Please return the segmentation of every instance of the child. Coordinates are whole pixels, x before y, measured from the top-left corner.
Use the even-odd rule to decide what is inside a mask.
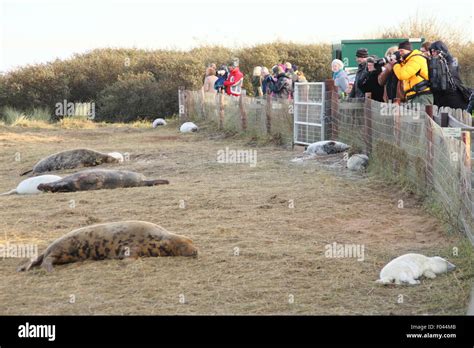
[[[216,88],[217,93],[224,93],[225,91],[224,83],[227,79],[229,73],[228,69],[226,65],[222,65],[217,72],[218,79],[216,81],[214,85],[215,90]]]

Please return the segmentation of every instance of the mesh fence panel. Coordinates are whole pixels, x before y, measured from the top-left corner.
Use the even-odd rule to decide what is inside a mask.
[[[226,131],[235,132],[244,132],[249,135],[258,137],[267,136],[277,139],[283,144],[288,145],[292,145],[293,139],[293,105],[291,101],[280,99],[253,98],[244,96],[240,97],[229,96],[220,94],[204,93],[201,91],[187,91],[182,91],[182,100],[179,102],[184,106],[185,110],[183,113],[188,120],[199,122],[209,122]]]
[[[462,141],[443,135],[443,129],[423,110],[410,109],[405,105],[379,103],[369,99],[353,99],[335,102],[334,94],[328,93],[326,97],[327,130],[333,139],[349,144],[355,152],[368,152],[371,162],[370,167],[375,174],[410,187],[414,192],[425,197],[430,197],[443,210],[447,220],[460,229],[464,230],[474,244],[474,225],[472,216],[470,151]],[[211,122],[224,129],[259,136],[279,137],[284,144],[293,144],[293,114],[291,101],[259,98],[244,97],[239,98],[211,94],[205,95],[199,91],[185,91],[186,116],[191,120]],[[295,132],[303,137],[314,137],[314,141],[321,140],[320,134],[307,134],[312,130],[296,124]],[[318,110],[310,110],[311,106],[298,106],[308,108],[308,113],[299,111],[297,116],[307,123]],[[320,99],[322,95],[311,95],[310,90],[299,89],[297,98]]]

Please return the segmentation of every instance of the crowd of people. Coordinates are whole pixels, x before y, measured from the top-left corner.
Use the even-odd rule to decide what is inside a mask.
[[[294,88],[296,82],[307,82],[303,72],[298,69],[298,67],[288,62],[284,64],[278,64],[273,66],[270,71],[267,67],[257,66],[253,69],[251,81],[253,89],[253,95],[256,97],[261,97],[269,95],[273,97],[287,99],[292,99]],[[203,86],[203,91],[207,93],[224,93],[228,95],[237,96],[241,96],[244,75],[239,68],[238,60],[233,60],[227,65],[222,65],[217,69],[214,63],[209,66],[206,70]]]
[[[398,99],[402,102],[423,105],[433,104],[439,107],[449,107],[457,109],[466,109],[470,114],[474,105],[474,99],[470,89],[464,85],[459,75],[459,66],[456,59],[451,55],[447,46],[441,41],[423,43],[420,49],[414,49],[410,41],[402,41],[398,46],[390,47],[382,58],[370,55],[367,49],[363,48],[358,49],[356,53],[356,59],[358,66],[353,85],[351,85],[342,61],[337,59],[332,61],[333,78],[340,94],[353,98],[364,98],[368,92],[373,100],[384,102],[393,102]]]
[[[331,64],[333,79],[340,95],[352,98],[364,98],[369,92],[371,99],[381,102],[393,102],[397,101],[420,105],[426,105],[433,104],[439,107],[450,107],[456,109],[464,109],[472,113],[474,106],[474,96],[471,90],[464,85],[459,74],[459,65],[443,41],[424,42],[419,50],[412,47],[412,42],[404,41],[397,46],[390,47],[386,52],[384,57],[380,58],[374,55],[369,55],[367,48],[361,48],[356,51],[356,59],[358,66],[353,83],[351,83],[343,62],[338,59],[333,60]],[[270,95],[277,98],[292,99],[296,82],[307,82],[303,72],[290,62],[274,65],[270,70],[266,67],[258,66],[253,69],[251,80],[254,97],[260,97]],[[234,60],[227,65],[222,65],[217,69],[215,64],[211,64],[206,70],[203,87],[203,91],[207,93],[223,93],[234,96],[241,96],[244,74],[240,71],[238,61]]]

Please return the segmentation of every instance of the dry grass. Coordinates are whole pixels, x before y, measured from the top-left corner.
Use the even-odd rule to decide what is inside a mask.
[[[107,167],[135,170],[153,178],[168,178],[171,185],[148,188],[133,188],[75,193],[1,197],[0,222],[0,242],[38,243],[40,252],[53,240],[72,230],[92,223],[136,219],[157,223],[171,231],[190,236],[200,250],[199,258],[155,258],[121,261],[82,262],[58,267],[50,275],[39,269],[26,273],[15,273],[19,259],[5,259],[0,264],[0,314],[465,314],[472,275],[472,249],[461,235],[448,235],[437,219],[424,212],[415,198],[367,177],[347,174],[339,168],[329,169],[315,162],[289,163],[297,153],[269,146],[258,147],[258,165],[254,168],[244,164],[220,164],[215,162],[218,149],[248,149],[242,139],[222,139],[205,133],[186,135],[178,134],[174,126],[152,129],[107,126],[103,128],[73,130],[56,128],[37,130],[4,127],[0,129],[0,192],[14,188],[20,180],[17,174],[48,154],[65,149],[85,146],[99,150],[129,152],[131,161]],[[456,272],[429,280],[416,287],[383,287],[374,283],[381,268],[392,258],[409,251],[445,256],[459,266]],[[333,242],[365,245],[365,260],[325,258],[325,245]],[[453,247],[459,247],[459,257],[453,257],[450,253]],[[398,199],[404,199],[404,209],[397,209]],[[15,153],[21,153],[21,162],[14,162]],[[76,209],[69,208],[70,199],[76,201]],[[185,209],[179,209],[180,199],[186,203]],[[400,294],[404,296],[404,303],[397,303]],[[75,304],[69,303],[71,294],[75,296]],[[289,200],[294,200],[294,209],[289,208]],[[179,303],[180,295],[184,295],[185,303]],[[289,304],[290,295],[295,299]]]

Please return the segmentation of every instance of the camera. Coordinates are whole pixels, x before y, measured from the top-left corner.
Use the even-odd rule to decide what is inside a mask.
[[[377,66],[382,66],[388,63],[392,60],[399,62],[401,61],[401,55],[399,51],[395,51],[392,55],[384,57],[374,61],[374,65]]]

